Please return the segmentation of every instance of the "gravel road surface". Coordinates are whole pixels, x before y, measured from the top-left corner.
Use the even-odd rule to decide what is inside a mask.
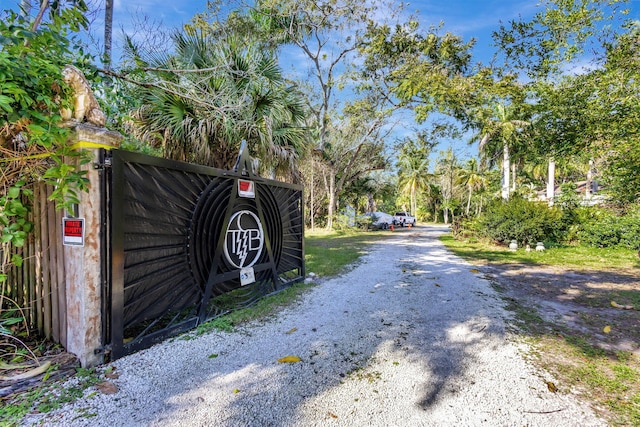
[[[486,426],[605,426],[589,407],[565,389],[553,394],[546,383],[554,379],[532,367],[526,360],[527,347],[505,328],[509,317],[493,288],[468,264],[448,252],[436,237],[448,230],[443,227],[421,226],[395,233],[392,238],[374,246],[351,271],[336,278],[322,280],[302,300],[265,323],[250,324],[233,333],[216,332],[188,340],[174,339],[111,363],[120,377],[111,381],[119,388],[115,395],[86,390],[86,398],[43,416],[30,416],[24,422],[42,425],[103,426]],[[279,363],[279,359],[288,356],[300,357],[299,363]]]

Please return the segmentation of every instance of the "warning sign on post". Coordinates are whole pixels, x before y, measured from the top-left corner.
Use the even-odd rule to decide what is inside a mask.
[[[84,246],[84,218],[63,218],[63,245],[78,246]]]

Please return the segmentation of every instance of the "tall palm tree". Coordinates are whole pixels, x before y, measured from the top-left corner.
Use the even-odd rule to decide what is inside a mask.
[[[472,195],[475,190],[479,190],[486,186],[487,180],[485,176],[480,172],[478,162],[476,158],[470,158],[464,167],[459,170],[459,178],[462,185],[467,189],[468,193],[467,203],[465,213],[469,216]]]
[[[500,104],[494,105],[491,118],[487,120],[481,130],[481,139],[479,145],[479,151],[484,158],[490,162],[498,156],[498,152],[502,151],[502,199],[508,199],[511,190],[510,185],[510,152],[517,148],[518,137],[524,130],[530,126],[530,122],[514,118],[515,113],[514,108]]]
[[[301,96],[295,88],[286,84],[273,53],[262,49],[258,44],[246,44],[246,38],[237,38],[232,35],[217,39],[198,32],[173,34],[174,54],[161,54],[142,55],[137,47],[129,40],[127,54],[147,71],[146,82],[140,88],[141,107],[133,113],[136,135],[162,148],[166,157],[228,169],[234,165],[241,141],[246,140],[252,155],[260,160],[262,171],[274,177],[278,172],[294,170],[296,161],[305,141],[305,111]]]
[[[428,186],[431,175],[428,173],[429,161],[428,157],[423,157],[412,155],[412,153],[405,152],[400,155],[398,162],[399,170],[399,178],[400,190],[402,194],[410,196],[411,213],[415,216],[417,212],[417,196],[420,191]]]

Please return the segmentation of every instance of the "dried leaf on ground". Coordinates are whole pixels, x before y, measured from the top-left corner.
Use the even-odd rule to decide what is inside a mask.
[[[114,394],[118,391],[118,387],[113,383],[109,381],[106,381],[96,384],[96,388],[101,392],[104,394]]]
[[[297,356],[286,356],[279,359],[278,360],[279,363],[296,363],[301,361],[301,358]]]
[[[113,372],[108,372],[104,374],[105,377],[109,379],[117,379],[119,378],[119,374],[116,372],[115,372],[111,371]]]
[[[41,365],[30,370],[19,374],[7,376],[0,376],[0,380],[5,381],[16,381],[31,378],[39,375],[44,373],[48,370],[51,365],[51,361],[47,361]]]

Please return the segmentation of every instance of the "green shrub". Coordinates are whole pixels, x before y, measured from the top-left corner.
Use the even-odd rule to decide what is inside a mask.
[[[487,237],[499,242],[508,242],[515,239],[520,245],[533,244],[539,241],[550,242],[559,242],[564,238],[569,224],[565,223],[562,209],[555,207],[550,207],[545,204],[526,200],[519,196],[514,196],[506,202],[501,200],[492,202],[487,208],[486,212],[477,219],[477,225],[479,233],[482,237]]]
[[[583,219],[582,229],[579,235],[581,243],[588,246],[603,247],[611,247],[618,246],[636,250],[640,248],[640,209],[633,210],[621,215],[613,211],[605,209],[593,209],[589,216]]]

